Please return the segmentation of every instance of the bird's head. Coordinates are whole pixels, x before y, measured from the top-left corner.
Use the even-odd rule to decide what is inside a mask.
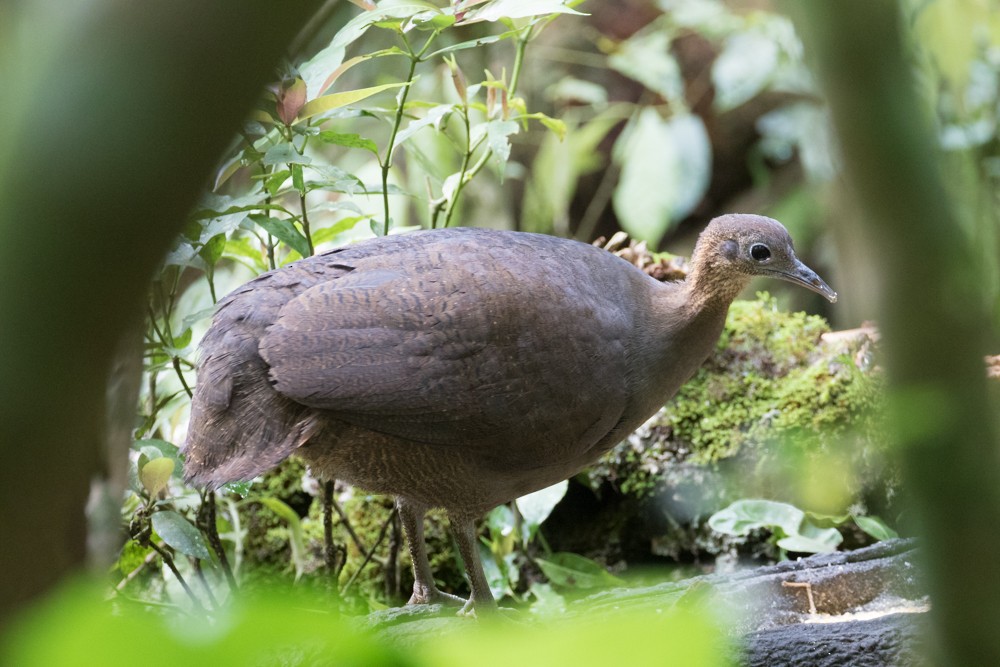
[[[832,302],[836,302],[837,294],[816,273],[796,257],[791,238],[784,226],[775,220],[762,216],[746,214],[728,214],[712,220],[700,236],[692,257],[691,279],[696,289],[708,290],[733,299],[746,285],[753,276],[769,276],[797,284],[820,294]]]

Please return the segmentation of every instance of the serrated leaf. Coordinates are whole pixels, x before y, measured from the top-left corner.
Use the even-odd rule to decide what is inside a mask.
[[[566,552],[552,553],[545,559],[537,558],[536,561],[543,572],[552,584],[568,588],[580,588],[580,589],[618,586],[623,585],[623,581],[610,573],[601,565],[591,560],[577,554]]]
[[[865,516],[855,515],[853,518],[856,524],[867,534],[879,541],[883,541],[898,538],[899,534],[891,528],[880,518],[876,516]]]
[[[152,524],[153,528],[163,541],[172,548],[183,554],[204,560],[210,559],[210,554],[198,529],[181,515],[174,511],[166,510],[152,514]]]
[[[139,477],[140,481],[151,497],[155,498],[167,485],[174,471],[175,465],[174,460],[164,457],[151,460],[142,467],[139,473]]]
[[[378,148],[374,141],[363,137],[357,134],[346,134],[329,131],[323,131],[318,135],[320,140],[326,143],[367,150],[376,155],[378,154]]]
[[[251,215],[250,217],[257,225],[304,257],[309,255],[309,244],[303,234],[288,219],[268,217],[261,215]]]
[[[409,85],[407,82],[400,82],[354,90],[328,94],[315,99],[307,103],[302,109],[296,122],[300,122],[316,115],[320,114],[361,101],[380,92]]]

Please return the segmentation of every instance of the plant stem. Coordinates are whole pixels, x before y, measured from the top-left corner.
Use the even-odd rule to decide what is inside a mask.
[[[532,36],[532,29],[528,28],[526,36],[517,38],[515,53],[515,58],[511,75],[511,80],[508,91],[511,98],[515,94],[519,80],[523,62],[526,47]]]
[[[198,517],[202,530],[208,538],[209,543],[215,552],[230,588],[233,593],[237,592],[238,586],[233,573],[219,535],[216,519],[216,497],[214,492],[203,491],[201,509]]]
[[[180,362],[180,358],[175,355],[172,355],[172,365],[183,387],[189,398],[193,398],[193,392],[187,383],[182,371]]]
[[[301,219],[304,236],[305,236],[310,256],[315,255],[315,249],[311,234],[306,201],[306,196],[305,192],[300,192],[299,195],[301,211]]]
[[[164,562],[176,577],[188,595],[191,599],[196,610],[205,615],[206,611],[186,581],[177,568],[170,553],[152,541],[149,542],[150,547],[160,555]]]
[[[470,160],[474,149],[471,145],[471,129],[468,105],[466,104],[463,109],[463,117],[465,129],[465,150],[457,184],[453,195],[448,204],[447,210],[444,223],[445,228],[449,227],[459,199],[466,182]]]
[[[395,141],[400,127],[410,86],[414,78],[415,70],[420,58],[410,50],[410,65],[405,84],[400,93],[398,106],[395,115],[391,134],[384,157],[381,161],[381,178],[384,209],[383,235],[388,235],[390,224],[390,211],[388,187],[388,177],[392,164],[392,156],[395,145]],[[409,45],[404,36],[403,39],[409,50]]]
[[[351,586],[363,570],[366,565],[371,561],[375,551],[385,537],[388,529],[390,525],[393,521],[398,511],[396,507],[394,506],[390,515],[387,520],[383,525],[375,542],[367,553],[365,559],[344,587],[342,594],[346,592]]]

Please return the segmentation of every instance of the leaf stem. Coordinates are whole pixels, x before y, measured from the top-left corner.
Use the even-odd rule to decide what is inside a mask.
[[[186,581],[177,568],[170,553],[151,540],[149,542],[150,547],[160,555],[164,562],[173,573],[188,595],[191,599],[196,610],[203,614],[207,613],[205,609]]]
[[[465,150],[457,184],[453,195],[448,203],[447,211],[445,216],[444,227],[449,227],[459,199],[466,182],[469,171],[469,165],[474,149],[471,144],[471,128],[468,105],[463,106],[463,117],[465,129]]]

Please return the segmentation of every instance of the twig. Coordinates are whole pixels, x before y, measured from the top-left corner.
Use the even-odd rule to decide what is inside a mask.
[[[202,503],[198,515],[200,526],[217,556],[222,569],[229,585],[231,592],[236,593],[239,588],[229,563],[227,555],[218,532],[216,517],[216,500],[214,492],[202,491]]]
[[[220,606],[219,603],[206,579],[199,559],[194,557],[189,557],[189,560],[213,608],[217,610]]]
[[[393,521],[397,514],[398,509],[394,506],[389,517],[382,527],[375,543],[367,554],[365,559],[344,587],[342,594],[346,593],[366,566],[371,561],[375,551],[385,537],[389,526]]]
[[[133,570],[127,575],[115,586],[114,591],[119,594],[132,581],[138,576],[141,571],[153,563],[157,556],[157,552],[154,551],[149,553],[140,565]]]
[[[207,614],[205,609],[177,568],[170,553],[152,541],[149,541],[149,546],[160,555],[164,562],[176,577],[192,601],[195,609],[202,614]]]

